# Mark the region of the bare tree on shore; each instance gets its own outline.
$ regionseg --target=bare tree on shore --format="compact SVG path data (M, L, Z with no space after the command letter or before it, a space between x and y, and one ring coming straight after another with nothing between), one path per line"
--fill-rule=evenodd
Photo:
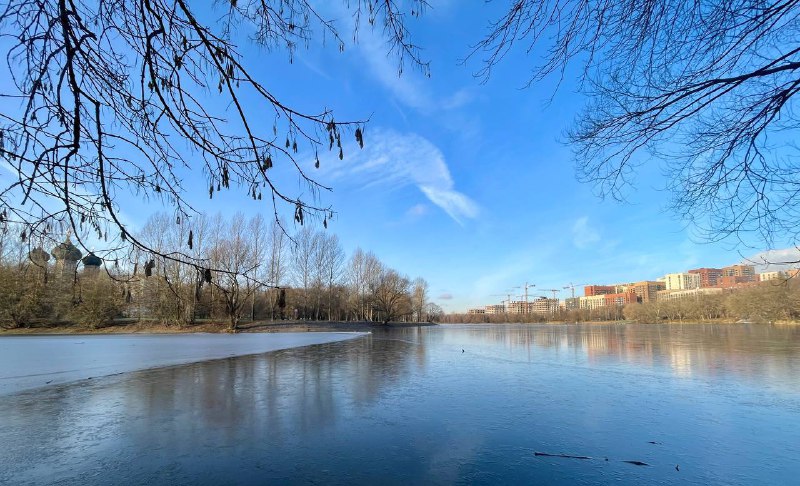
M428 288L428 284L426 280L418 276L411 284L411 294L412 312L413 320L416 322L420 322L427 321Z
M375 311L380 315L380 319L385 323L407 316L411 315L411 301L409 289L410 283L408 278L400 274L394 269L387 268L382 271L377 280L373 285L372 290L374 298Z

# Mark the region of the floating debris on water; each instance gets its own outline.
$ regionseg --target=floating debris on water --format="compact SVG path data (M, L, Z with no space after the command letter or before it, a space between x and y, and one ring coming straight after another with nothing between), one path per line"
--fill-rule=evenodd
M622 462L631 464L639 466L649 466L649 464L641 461L635 460L623 460Z

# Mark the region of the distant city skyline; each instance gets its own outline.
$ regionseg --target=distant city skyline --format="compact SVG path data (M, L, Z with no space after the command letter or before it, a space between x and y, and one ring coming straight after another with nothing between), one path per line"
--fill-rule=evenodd
M746 288L756 283L781 279L797 278L800 274L800 264L786 265L754 265L752 261L729 265L721 268L700 267L667 274L653 279L641 279L624 282L613 282L577 284L573 283L560 289L544 289L528 283L513 288L528 290L523 294L511 291L507 292L507 298L502 300L494 299L492 304L468 306L467 313L481 313L494 314L507 313L514 314L555 312L560 307L573 308L612 305L622 306L629 303L646 302L663 298L681 298L689 295L685 291L694 290L716 290ZM594 303L587 302L586 297L607 297ZM553 292L552 297L542 294L547 292ZM634 294L635 298L630 298L625 294ZM503 293L494 295L502 297Z

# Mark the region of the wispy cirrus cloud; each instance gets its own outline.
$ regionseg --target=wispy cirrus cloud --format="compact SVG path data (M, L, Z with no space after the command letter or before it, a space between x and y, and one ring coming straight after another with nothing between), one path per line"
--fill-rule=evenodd
M416 204L408 209L406 212L406 216L413 219L416 219L421 217L428 213L428 206L424 204Z
M434 93L429 80L415 67L410 59L404 59L404 65L400 66L398 53L390 51L385 37L379 29L364 29L359 30L358 42L355 46L355 50L363 60L369 74L375 79L401 103L424 114L431 114L441 110L455 110L471 103L475 98L476 93L474 89L464 88L445 94ZM425 59L425 53L422 51L422 58Z
M578 249L585 249L600 241L600 236L597 230L589 224L589 218L585 216L576 220L572 227L573 243Z
M397 188L411 185L417 187L428 200L449 215L456 222L463 226L465 220L476 218L480 211L479 207L471 198L455 189L455 185L443 154L438 148L425 138L413 133L400 133L392 130L374 129L365 134L366 143L363 149L356 147L350 147L346 150L347 156L343 162L334 161L325 164L332 179L368 187L376 185L388 185Z

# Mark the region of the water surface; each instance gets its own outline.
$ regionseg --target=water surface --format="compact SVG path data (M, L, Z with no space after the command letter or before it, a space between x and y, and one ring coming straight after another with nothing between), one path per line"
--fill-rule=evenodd
M393 329L352 340L140 372L11 395L0 399L0 482L86 484L278 483L485 484L495 483L634 484L796 484L800 464L800 329L751 325L631 325L587 326L561 325L454 325L411 329ZM581 459L535 456L536 451L592 457ZM630 465L627 460L645 462L647 466Z

